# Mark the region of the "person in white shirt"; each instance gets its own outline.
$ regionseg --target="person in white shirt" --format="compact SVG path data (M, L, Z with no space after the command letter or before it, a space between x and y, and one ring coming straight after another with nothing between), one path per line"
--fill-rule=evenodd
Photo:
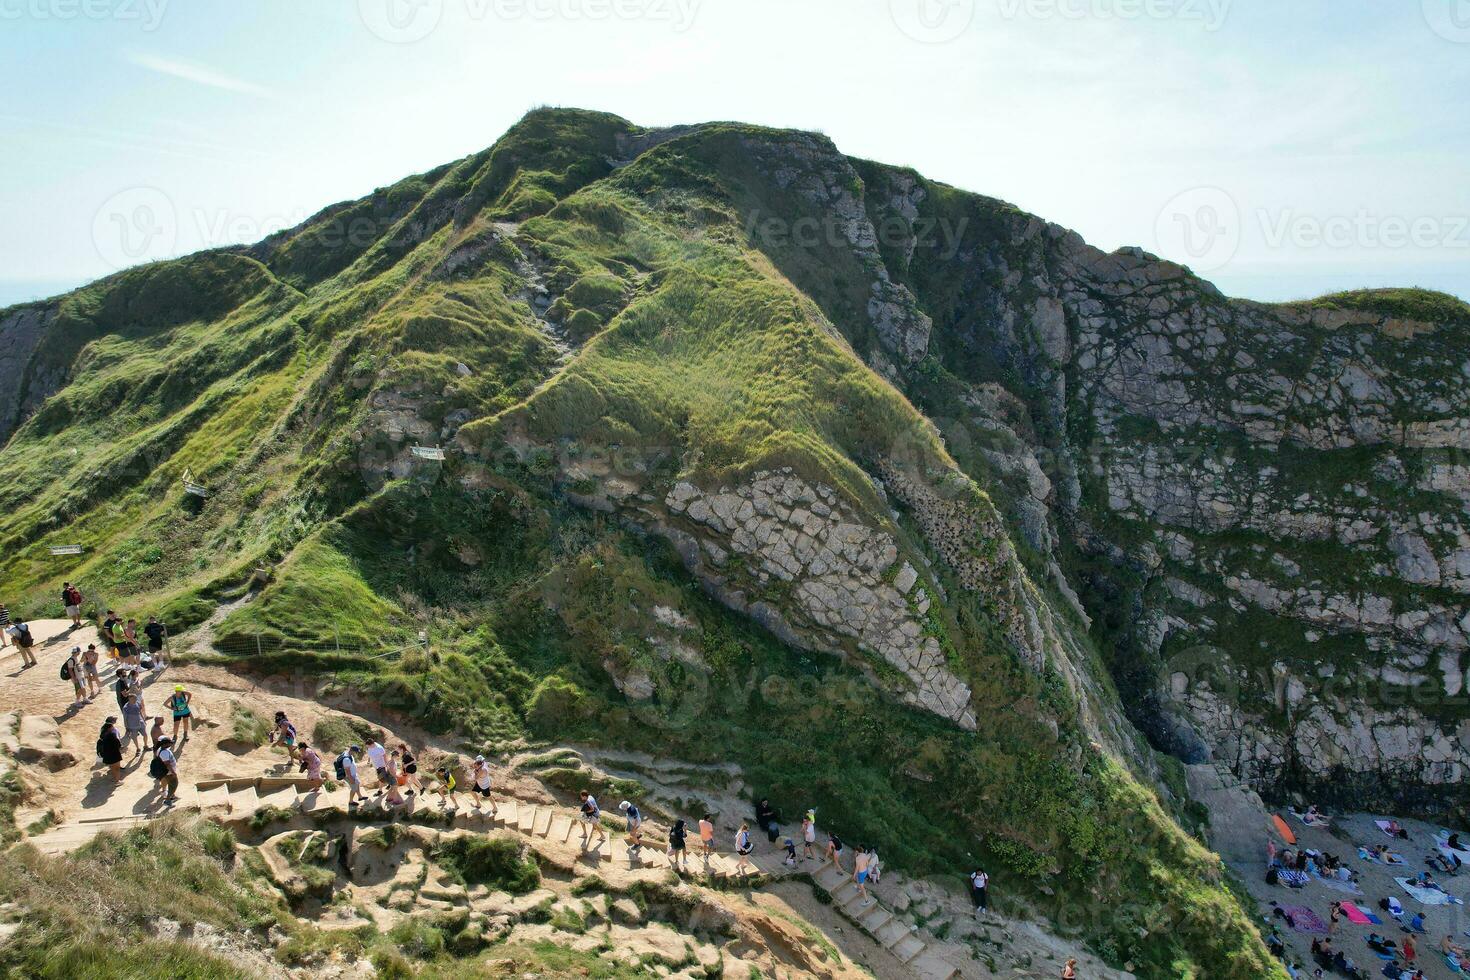
M485 757L481 755L476 757L472 771L472 802L477 813L481 811L481 799L488 801L490 806L490 814L492 818L496 816L498 809L496 803L491 797L491 790L492 774Z
M983 910L988 909L988 875L983 870L977 869L970 876L970 891L977 915Z
M381 796L391 778L387 768L387 753L383 746L374 739L370 739L366 746L366 753L370 763L376 772L378 783L375 796Z
M743 875L747 874L749 866L748 856L753 851L748 823L742 823L735 837L735 849L737 856L737 870Z
M584 790L580 792L580 814L583 825L583 845L585 850L590 841L591 835L594 830L599 839L599 847L606 839L606 835L601 825L601 811L595 798L588 791Z

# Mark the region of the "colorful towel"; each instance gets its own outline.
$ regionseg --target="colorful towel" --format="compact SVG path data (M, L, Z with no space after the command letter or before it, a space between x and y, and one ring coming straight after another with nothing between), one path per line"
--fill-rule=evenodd
M1278 907L1285 916L1295 931L1308 934L1327 935L1329 931L1327 924L1314 912L1307 907L1282 905Z
M1350 902L1342 902L1341 907L1348 920L1352 923L1359 925L1375 924L1382 925L1381 919L1371 911L1360 907Z
M1303 887L1311 880L1306 872L1289 869L1280 869L1277 873L1279 882L1290 887Z
M1317 883L1334 890L1351 895L1363 895L1362 889L1355 883L1313 873L1312 877Z
M1419 887L1411 883L1413 879L1402 878L1393 879L1408 893L1422 904L1432 906L1436 906L1456 904L1465 904L1460 900L1440 890Z

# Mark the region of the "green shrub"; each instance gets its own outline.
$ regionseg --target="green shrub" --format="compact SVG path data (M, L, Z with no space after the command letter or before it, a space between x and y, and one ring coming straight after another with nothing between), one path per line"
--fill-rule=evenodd
M231 740L253 747L264 746L269 740L270 726L253 711L237 702L231 704L230 726L231 732L230 736Z
M234 858L237 840L233 831L209 821L204 821L199 824L197 832L206 854L218 860L227 861Z
M330 715L317 723L313 728L311 744L317 749L335 754L341 752L353 744L362 745L370 739L380 740L386 736L383 730L359 719L343 715Z
M465 886L479 884L514 894L523 894L533 890L541 884L539 866L525 855L522 844L516 835L499 834L490 837L464 836L445 838L435 845L431 853L432 858Z
M419 918L408 918L399 923L390 930L387 937L404 955L415 959L426 960L433 959L444 954L447 945L445 935L441 929Z

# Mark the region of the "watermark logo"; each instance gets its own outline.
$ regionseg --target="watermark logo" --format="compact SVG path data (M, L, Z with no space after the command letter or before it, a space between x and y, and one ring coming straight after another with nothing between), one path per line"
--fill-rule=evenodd
M1427 24L1440 37L1455 43L1470 43L1470 0L1421 0L1423 15Z
M1218 187L1199 187L1177 194L1161 210L1155 222L1155 251L1160 255L1180 257L1194 272L1201 273L1221 269L1233 259L1241 244L1242 223L1238 205L1228 193Z
M896 26L906 35L916 41L928 44L943 44L957 39L969 28L974 19L976 7L975 0L890 0L890 14Z
M169 0L0 0L0 21L34 20L39 21L111 21L138 25L145 32L154 32L162 24Z
M357 0L360 19L372 34L385 41L396 44L409 44L424 39L437 28L442 19L444 11L444 0Z
M1218 31L1225 23L1233 0L999 0L999 14L1006 19L1024 18L1034 20L1059 19L1075 21L1091 20L1114 21L1170 20L1200 24L1206 32Z
M646 21L668 23L677 34L687 31L695 21L701 0L455 0L454 12L473 24L489 20L506 23L521 21ZM381 39L396 44L410 44L424 39L441 25L446 13L446 0L358 0L360 18L369 31Z
M178 215L173 203L163 191L153 187L133 187L115 194L102 204L94 215L92 237L99 255L114 271L173 255L178 239Z

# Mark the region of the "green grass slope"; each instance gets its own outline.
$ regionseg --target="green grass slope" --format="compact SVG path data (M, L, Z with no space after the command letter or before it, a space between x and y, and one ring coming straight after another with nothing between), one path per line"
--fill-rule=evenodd
M87 324L65 364L69 380L0 451L9 508L0 592L23 615L46 610L63 577L128 612L162 612L177 630L203 619L219 600L245 596L258 565L270 569L267 584L216 627L217 658L256 670L317 670L483 747L573 738L637 747L694 761L733 760L787 812L817 804L833 826L914 872L960 873L979 860L990 866L1006 909L1044 912L1063 930L1146 977L1265 977L1274 969L1216 859L1175 822L1181 800L1148 784L1159 763L1129 737L1095 745L1081 714L1118 714L1097 651L1042 578L1023 579L1079 663L1090 690L1080 692L1056 667L1028 668L1008 640L1007 600L967 590L910 513L882 498L870 475L886 460L967 487L932 423L860 357L875 343L863 309L873 257L833 245L825 258L758 247L745 230L751 212L802 215L811 203L747 164L747 150L798 159L814 139L725 124L660 135L598 113L536 111L490 150L328 212L259 246L136 269L62 299L67 315ZM798 650L713 600L661 536L647 533L665 491L680 479L718 486L776 466L831 487L918 562L931 561L948 597L926 622L974 693L978 729L971 733L882 695L883 664ZM580 505L586 471L624 473L644 494L617 515ZM613 682L608 665L640 665L654 674L655 698L627 699ZM185 468L216 491L206 500L185 496L178 482ZM964 504L983 517L1006 505L975 489ZM445 463L413 459L411 444L449 445ZM48 545L84 543L82 557L53 559ZM1015 546L1000 533L974 547L998 555ZM664 608L689 624L673 639ZM414 641L424 627L434 632L428 651ZM790 601L774 584L764 601Z

